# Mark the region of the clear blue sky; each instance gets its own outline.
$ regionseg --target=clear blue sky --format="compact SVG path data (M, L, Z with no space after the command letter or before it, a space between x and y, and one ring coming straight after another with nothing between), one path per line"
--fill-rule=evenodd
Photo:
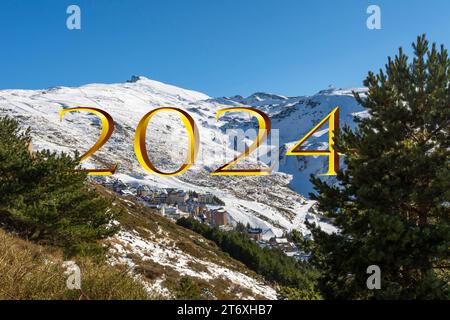
M450 1L446 0L344 0L340 1L264 0L72 0L1 0L0 5L0 88L43 88L60 85L72 86L94 82L123 82L133 74L144 75L153 79L201 91L213 96L241 94L247 95L256 91L265 91L288 95L312 94L332 84L338 87L360 86L368 70L378 70L386 61L386 57L395 53L399 46L409 47L418 34L427 33L431 40L450 46ZM378 4L382 11L382 30L370 30L366 28L366 10L369 4ZM66 9L72 3L81 7L82 30L71 30L66 29Z

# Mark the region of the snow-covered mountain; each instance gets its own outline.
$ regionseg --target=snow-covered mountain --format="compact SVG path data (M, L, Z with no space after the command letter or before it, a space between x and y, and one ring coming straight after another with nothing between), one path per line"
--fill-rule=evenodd
M219 98L212 100L231 106L245 105L254 107L265 112L271 118L272 131L278 130L279 150L279 171L293 176L288 185L300 194L307 196L313 189L309 180L310 174L317 175L328 172L328 157L318 156L297 157L285 156L285 152L289 149L312 129L336 107L340 106L340 123L341 127L345 125L355 128L354 118L366 117L367 113L354 99L353 92L359 92L363 97L366 89L362 88L340 89L331 88L319 92L312 96L287 97L268 93L255 93L246 98L239 96ZM328 124L324 124L301 148L313 150L328 149ZM228 119L228 124L221 128L254 128L258 125L247 117L235 117Z
M33 144L35 149L48 149L67 152L78 150L82 153L95 144L102 126L96 116L82 112L74 112L64 115L63 121L59 122L59 111L63 108L82 106L99 108L109 113L115 120L115 130L110 140L96 153L84 163L85 167L109 167L116 162L120 165L115 177L126 182L164 188L174 187L180 189L212 193L225 202L226 209L234 220L260 227L268 231L266 237L282 234L284 230L298 229L307 234L307 230L304 225L305 219L315 220L326 230L332 230L331 226L319 220L310 208L315 204L305 197L310 190L309 174L323 172L326 168L326 157L285 157L283 150L292 143L297 141L336 106L341 106L341 122L353 125L353 116L365 112L356 103L351 94L351 90L328 89L310 97L287 97L263 93L257 93L245 98L238 96L214 99L204 94L180 88L141 77L133 77L128 82L115 84L91 84L78 87L57 87L44 90L0 90L0 114L14 117L33 130ZM141 118L152 109L170 106L180 108L188 112L194 119L199 129L200 147L198 160L187 172L175 177L162 177L150 174L143 169L136 159L133 146L136 127ZM270 115L273 129L279 129L280 147L280 165L278 171L268 176L211 176L211 171L231 160L236 154L226 134L228 128L252 128L256 123L247 115L239 113L228 113L216 121L216 111L225 107L251 105ZM175 169L183 162L187 148L187 138L184 125L176 114L163 112L156 114L148 126L147 143L150 158L157 167L164 170ZM309 143L311 147L315 145L326 146L327 131L325 126ZM263 165L250 159L240 163L244 166Z

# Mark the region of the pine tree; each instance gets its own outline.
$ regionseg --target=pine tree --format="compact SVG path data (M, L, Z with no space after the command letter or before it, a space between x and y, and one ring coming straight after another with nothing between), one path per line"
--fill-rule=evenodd
M429 43L423 34L413 45L414 57L411 62L401 48L394 59L389 58L385 69L376 74L370 71L363 84L369 89L365 97L355 94L357 101L368 110L370 116L359 121L358 128L353 131L346 126L335 140L335 148L344 154L346 167L337 174L337 184L331 186L318 178L311 177L317 193L311 195L318 203L320 210L333 219L340 232L330 235L311 225L314 238L312 261L321 271L320 287L325 298L359 299L449 299L450 201L449 139L450 91L450 62L446 49ZM375 264L381 268L381 290L369 290L366 285L367 267Z
M21 130L17 122L9 118L0 118L0 222L4 227L18 233L28 239L64 247L68 253L78 253L82 250L99 249L95 241L113 235L117 228L111 226L111 221L116 218L119 212L113 208L110 201L98 195L93 189L89 188L86 182L86 173L74 170L79 166L78 156L72 157L63 153L58 155L47 150L36 152L30 152L30 130Z

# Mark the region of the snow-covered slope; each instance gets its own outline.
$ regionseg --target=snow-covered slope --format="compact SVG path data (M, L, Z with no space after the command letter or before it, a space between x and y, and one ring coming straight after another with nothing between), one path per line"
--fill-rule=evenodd
M340 90L328 90L311 97L288 97L259 93L246 98L238 97L213 99L201 93L183 89L141 77L134 77L125 83L111 84L91 84L79 87L57 87L45 90L0 90L0 115L11 115L33 130L33 144L35 149L48 149L67 152L78 150L82 153L95 144L102 126L96 116L82 112L74 112L64 115L63 121L59 122L59 111L63 108L80 106L100 108L108 112L114 119L116 128L110 140L87 161L83 163L85 167L105 167L115 163L120 164L116 176L125 182L163 187L170 187L201 192L211 192L224 201L227 209L234 220L260 227L268 231L265 236L281 235L283 231L295 228L307 233L304 223L306 218L319 221L315 215L308 213L314 203L303 196L311 189L308 179L309 174L323 170L326 159L300 159L284 157L282 152L279 172L260 177L244 176L210 176L211 171L231 160L236 153L229 149L230 143L224 129L236 127L251 127L254 123L249 118L236 113L228 114L217 121L215 117L217 110L228 106L252 105L269 114L274 129L280 129L281 146L298 140L338 104L341 108L341 119L347 123L352 123L352 115L363 111L350 95L350 91ZM200 139L200 148L198 160L187 172L175 177L161 177L149 174L137 162L133 147L135 129L141 118L152 109L169 106L186 110L194 119L199 129ZM175 169L183 162L188 144L184 125L174 113L159 113L150 122L147 133L147 147L151 159L158 168L165 170ZM327 131L322 131L316 142L323 146ZM332 230L331 226L320 222L323 228ZM251 161L242 164L252 165Z
M215 99L215 101L225 104L235 106L245 105L257 108L268 114L271 120L272 131L278 130L279 144L279 171L292 175L293 179L289 183L290 187L301 194L307 196L313 189L309 180L310 174L317 175L328 172L328 158L321 156L311 156L303 157L285 156L286 151L302 138L336 107L340 106L340 126L347 125L354 129L355 125L354 117L365 117L366 112L354 99L353 92L359 92L363 97L366 90L362 88L344 89L334 89L330 88L319 92L312 96L287 97L278 95L263 93L256 93L246 98L239 96ZM324 124L302 147L306 149L328 149L328 124ZM255 128L255 122L243 117L235 117L222 127L223 131L228 128Z
M203 297L209 299L277 299L277 286L264 280L265 279L249 269L240 262L223 253L213 242L209 241L198 234L175 224L152 209L141 205L134 197L118 197L114 192L99 185L93 185L99 193L106 197L114 199L114 205L120 208L124 213L116 223L120 224L120 230L116 235L104 241L109 245L108 260L112 265L125 265L132 276L142 283L148 291L150 295L165 299L176 298L175 292L181 277L186 276L192 277L202 289L207 288L214 297L209 296Z

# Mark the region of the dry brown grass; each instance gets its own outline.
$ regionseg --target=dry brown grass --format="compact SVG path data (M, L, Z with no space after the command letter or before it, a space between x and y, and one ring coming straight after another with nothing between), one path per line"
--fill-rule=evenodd
M65 269L62 265L63 261L62 255L59 251L37 245L8 234L0 229L0 299L16 300L81 299L149 299L149 296L141 283L129 276L126 269L119 267L113 267L105 263L95 262L87 258L75 259L81 271L81 290L69 290L66 285L67 275L64 274Z

